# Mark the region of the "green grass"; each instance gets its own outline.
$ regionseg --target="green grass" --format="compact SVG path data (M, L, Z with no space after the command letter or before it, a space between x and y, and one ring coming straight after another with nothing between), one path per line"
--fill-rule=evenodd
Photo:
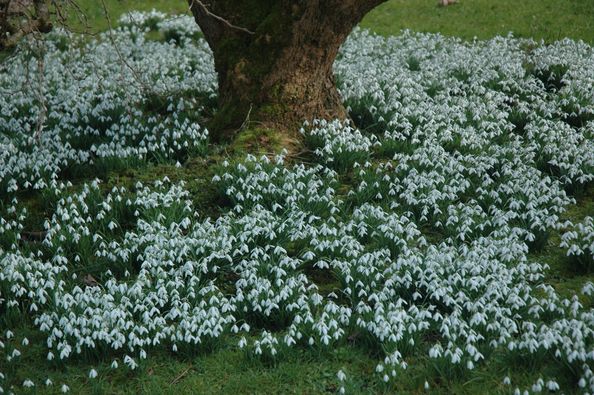
M147 11L154 9L164 12L175 14L189 12L188 3L183 0L152 0L148 1L138 0L102 0L98 1L80 0L78 3L82 12L82 16L73 12L68 21L69 26L76 30L84 30L92 33L107 30L110 25L115 26L120 15L130 10ZM104 3L108 12L109 20L105 15Z
M507 35L510 31L517 37L532 37L538 40L542 39L546 42L552 42L566 37L583 40L594 44L594 1L588 0L461 0L457 3L446 7L438 6L438 0L390 0L369 13L361 25L383 35L393 35L404 29L425 32L440 33L450 36L456 36L470 40L474 38L487 39L499 35Z
M382 35L396 35L403 29L425 32L439 33L471 40L475 37L483 40L499 35L506 36L510 31L517 37L529 37L550 42L567 37L578 40L594 43L594 0L496 0L461 0L456 4L446 7L437 6L438 0L390 0L369 13L360 25ZM183 0L104 0L114 25L119 15L130 10L150 10L154 8L161 11L172 13L188 12L187 2ZM92 31L99 31L107 29L109 25L100 1L80 0L80 4L87 18ZM73 20L75 26L82 27Z
M371 387L377 384L372 375L373 360L363 352L344 347L323 355L301 350L296 351L273 363L267 364L252 358L232 344L228 344L213 352L198 352L194 355L186 356L174 355L166 350L156 351L134 371L122 367L122 358L118 358L120 367L114 370L110 367L112 359L101 361L83 361L61 365L57 364L48 372L46 363L39 363L38 358L44 359L45 355L39 346L32 347L22 358L22 369L18 370L15 382L20 383L28 377L39 384L49 376L54 383L53 392L57 393L62 383L69 385L72 393L83 394L120 393L125 394L200 394L223 393L245 394L258 393L334 393L338 388L337 371L341 369L353 374L353 385L380 393L381 389ZM88 372L94 368L99 373L97 379L88 379ZM35 338L35 332L30 331L29 340L37 340L43 344L43 338Z
M18 333L27 337L33 345L22 355L18 371L11 373L11 378L17 386L28 378L38 384L37 392L58 393L62 384L66 383L74 394L287 394L332 394L337 392L341 385L336 374L341 369L347 374L345 387L349 393L362 394L385 394L389 393L416 394L426 393L423 388L426 379L430 384L432 394L475 394L479 393L504 394L509 388L502 384L501 377L509 375L515 385L530 385L543 371L544 361L530 361L534 366L526 368L524 359L510 358L506 353L493 355L489 364L483 364L471 373L459 368L453 370L446 366L436 364L420 351L408 359L411 367L402 373L395 383L383 384L374 370L378 360L363 343L350 343L323 353L301 349L296 349L274 361L266 362L253 358L230 342L212 351L197 351L190 355L175 354L163 349L152 352L147 360L141 361L139 367L133 371L122 367L122 358L116 358L121 366L115 370L110 367L112 358L83 358L65 363L56 362L48 370L42 338L37 331L20 328ZM49 377L54 384L51 388L38 387ZM87 377L91 369L98 371L98 377L94 379ZM548 373L557 374L563 379L563 372L544 370ZM20 342L22 338L14 339Z
M348 375L344 386L349 394L424 394L423 384L428 381L432 394L509 394L509 387L502 384L502 377L509 375L514 386L528 386L544 373L558 377L562 382L571 378L566 372L547 365L547 356L524 358L509 355L506 351L495 351L488 364L481 364L472 372L428 359L424 346L408 358L409 368L402 372L395 382L383 384L375 370L378 359L364 342L356 339L325 353L313 350L295 349L273 361L264 362L249 355L235 346L236 341L229 341L214 350L195 351L191 354L173 353L165 349L155 350L133 371L123 367L122 357L117 358L120 368L111 369L112 357L90 357L64 363L56 361L49 369L45 357L44 338L39 332L26 328L19 328L17 333L28 337L32 345L21 357L21 364L16 372L10 371L12 381L18 386L26 379L32 379L38 386L35 392L58 393L62 384L67 383L73 394L295 394L336 394L341 384L337 378L337 371L342 370ZM40 386L49 377L54 384L51 388ZM98 371L98 377L94 379L87 377L91 369ZM23 338L13 339L20 343Z

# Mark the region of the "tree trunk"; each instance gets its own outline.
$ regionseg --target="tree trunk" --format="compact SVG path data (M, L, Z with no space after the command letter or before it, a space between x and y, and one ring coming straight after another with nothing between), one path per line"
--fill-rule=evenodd
M346 118L347 114L335 85L332 66L341 45L352 30L367 12L386 0L211 0L207 1L189 0L192 12L214 54L215 68L218 74L219 90L219 109L210 126L215 139L227 138L248 122L286 131L295 130L303 121L318 118Z

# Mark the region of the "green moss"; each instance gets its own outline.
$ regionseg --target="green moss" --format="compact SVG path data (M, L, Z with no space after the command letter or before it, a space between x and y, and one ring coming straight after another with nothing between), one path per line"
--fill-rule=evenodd
M230 147L231 152L235 153L274 154L280 153L284 147L283 142L284 140L281 132L272 129L264 128L250 128L239 133L234 140Z
M290 38L290 31L286 28L290 20L290 16L278 2L251 1L241 1L234 6L234 1L224 2L226 9L221 12L225 15L241 15L236 22L241 26L255 32L254 36L240 32L236 34L227 36L220 41L215 49L218 64L229 72L243 72L255 79L269 72L273 65L276 53L281 50ZM236 70L240 64L241 70Z
M219 194L216 185L212 184L212 179L216 173L222 157L212 154L209 158L194 157L189 159L182 167L177 167L171 164L153 164L137 169L128 169L110 174L103 186L107 191L116 186L122 186L129 190L134 190L135 183L140 182L145 185L150 186L156 181L166 177L174 183L184 181L191 197L195 210L203 217L216 216L225 210L226 205L223 197Z
M224 37L214 48L216 62L215 66L223 81L222 101L220 109L215 115L209 126L211 131L222 140L232 137L228 134L243 124L250 109L252 119L259 120L261 114L264 121L272 114L277 115L283 113L283 109L267 104L282 94L280 85L262 93L262 82L271 71L282 50L286 47L291 38L291 31L286 27L292 23L293 17L288 9L277 2L248 1L237 5L235 9L221 8L222 15L242 15L234 20L238 25L256 32L252 35L240 32ZM233 99L224 96L229 89L233 89ZM232 6L236 3L231 1L228 5ZM260 109L261 105L268 106Z
M215 113L213 117L208 123L207 126L212 138L216 142L220 142L229 141L245 121L250 107L237 101L236 101L222 105Z
M289 110L288 105L280 103L274 104L267 104L262 106L257 112L265 119L269 119L283 116ZM278 93L273 93L274 96ZM280 95L280 93L277 94Z

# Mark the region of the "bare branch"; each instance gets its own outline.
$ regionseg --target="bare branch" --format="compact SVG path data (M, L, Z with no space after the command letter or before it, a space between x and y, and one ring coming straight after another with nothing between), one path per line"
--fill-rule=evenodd
M44 93L45 81L45 60L44 62L45 52L44 44L41 40L39 44L41 47L37 56L37 62L38 68L37 72L38 84L36 94L39 105L39 114L34 137L38 143L41 141L41 137L45 124L48 110Z
M142 78L139 72L129 63L121 52L119 46L116 41L113 34L113 28L105 0L101 0L101 4L108 24L108 31L110 40L115 50L118 57L123 65L124 65L129 69L132 74L133 78L138 82L142 90L146 92L150 92L151 90L149 86L145 82Z
M217 15L211 12L205 4L200 0L191 0L190 4L190 8L192 8L196 5L201 8L202 12L207 16L216 20L222 23L228 27L232 29L240 31L251 35L255 35L255 32L243 27L237 26L220 16Z

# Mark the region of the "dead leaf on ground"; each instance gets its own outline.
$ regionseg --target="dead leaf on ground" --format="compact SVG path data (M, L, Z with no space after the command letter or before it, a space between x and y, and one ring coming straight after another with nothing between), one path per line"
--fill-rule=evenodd
M95 287L100 285L98 282L92 275L88 274L86 275L85 275L83 279L83 283L87 286L91 287Z

